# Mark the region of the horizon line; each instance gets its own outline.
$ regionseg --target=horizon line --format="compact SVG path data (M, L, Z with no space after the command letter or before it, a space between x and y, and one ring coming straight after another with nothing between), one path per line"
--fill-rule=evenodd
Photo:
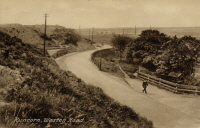
M148 28L150 29L154 28L200 28L200 26L187 26L179 27L181 26L176 27L168 26L170 27L164 26L154 26L156 27L152 26L151 27L151 28L149 27L151 26L147 27L139 26L137 27L137 24L136 27L137 28ZM108 29L123 28L135 28L135 26L125 27L120 26L116 27L89 27L79 28L82 29L90 29L94 28L99 29ZM30 26L42 26L45 24L28 24L14 23L1 23L0 26L3 25L15 25ZM78 28L66 27L66 26L55 24L50 24L46 26L58 26L67 28L76 29L80 29Z

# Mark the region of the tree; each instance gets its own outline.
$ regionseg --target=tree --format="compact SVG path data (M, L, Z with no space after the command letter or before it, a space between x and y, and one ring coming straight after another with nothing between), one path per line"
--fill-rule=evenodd
M123 53L125 49L127 44L133 41L133 39L132 38L120 35L114 35L111 40L111 42L114 48L117 48L115 49L119 50L120 56L120 62L122 58L122 53Z
M64 36L65 40L65 44L70 44L77 45L77 42L81 40L81 37L77 34L73 32L68 32L67 34L66 32Z
M164 52L154 60L158 62L158 68L156 72L159 74L166 74L173 71L176 72L182 73L184 75L182 76L187 76L193 73L194 71L195 61L196 63L198 55L200 48L200 42L194 38L190 36L185 36L179 39L175 36L174 38L167 42L163 44L162 49L163 47Z
M161 48L162 44L170 40L170 36L169 38L166 34L162 33L161 33L157 30L145 30L141 32L140 37L138 37L135 41L136 46L136 50L144 50L149 53L152 54L158 54L159 50L161 50Z
M130 46L129 52L127 52L127 59L129 62L135 58L138 58L143 59L147 56L155 54L156 55L160 53L162 49L161 48L162 45L166 42L170 40L170 37L163 33L161 33L157 30L146 30L142 31L138 38L136 38L132 44Z
M59 28L61 29L56 28L53 32L52 36L54 36L52 37L58 41L64 41L64 44L70 44L77 45L77 42L81 40L81 36L76 33L73 29Z

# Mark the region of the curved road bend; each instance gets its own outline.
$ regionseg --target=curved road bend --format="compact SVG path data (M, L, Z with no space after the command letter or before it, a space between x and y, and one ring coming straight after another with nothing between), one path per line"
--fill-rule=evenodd
M129 85L112 78L109 74L104 73L98 70L94 64L90 60L91 54L96 50L91 50L89 51L66 55L56 59L56 61L60 67L65 70L68 70L72 72L87 83L102 88L105 94L106 94L121 104L126 105L130 107L138 113L148 119L153 121L155 127L158 128L200 128L199 108L196 113L191 111L190 109L193 109L193 101L192 103L188 97L188 101L184 100L185 107L180 107L182 102L178 101L175 96L179 99L183 99L184 97L180 97L180 95L173 94L173 98L171 95L172 93L169 92L162 94L162 92L167 92L161 89L152 90L157 88L149 85L147 89L149 92L146 96L139 91L140 90L139 86L141 86L141 81L135 79L135 85L133 80L130 82L132 87L129 86ZM177 110L181 108L183 111ZM155 91L152 94L150 91ZM186 113L187 110L191 112ZM198 97L198 103L200 101ZM170 97L168 100L168 96ZM193 116L196 114L197 116Z

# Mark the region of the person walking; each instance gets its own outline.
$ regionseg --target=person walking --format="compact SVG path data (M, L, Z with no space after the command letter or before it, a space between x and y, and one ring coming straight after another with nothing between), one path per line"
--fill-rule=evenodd
M146 87L147 89L148 83L145 79L142 84L143 88L142 92L143 90L143 93L146 93L147 95Z

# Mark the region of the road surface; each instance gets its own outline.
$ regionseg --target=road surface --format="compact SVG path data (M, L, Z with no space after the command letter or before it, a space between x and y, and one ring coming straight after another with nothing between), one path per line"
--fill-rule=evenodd
M105 94L112 98L116 101L131 108L142 116L146 117L148 119L153 121L155 127L160 128L200 128L200 112L199 107L200 100L199 96L183 95L174 94L158 88L149 84L148 89L147 87L148 95L141 93L141 81L136 79L132 79L127 80L131 85L126 84L121 78L117 78L110 75L106 73L99 71L97 67L92 63L90 59L91 55L95 50L91 50L89 51L71 54L66 55L56 59L56 61L60 67L65 70L68 70L72 72L88 84L102 88Z

